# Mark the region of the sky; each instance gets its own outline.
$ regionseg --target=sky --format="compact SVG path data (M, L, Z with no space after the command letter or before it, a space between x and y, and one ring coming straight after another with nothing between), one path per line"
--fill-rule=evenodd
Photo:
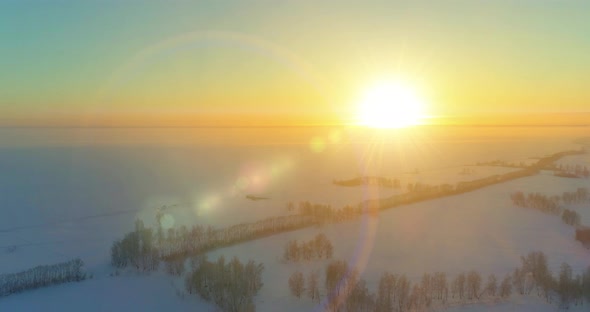
M291 115L331 115L345 118L353 114L362 90L382 79L398 79L414 86L426 101L428 115L571 112L590 111L590 35L590 1L521 0L517 1L275 1L132 1L53 1L1 0L0 6L0 113L4 116L36 117L75 115L214 115L218 114Z

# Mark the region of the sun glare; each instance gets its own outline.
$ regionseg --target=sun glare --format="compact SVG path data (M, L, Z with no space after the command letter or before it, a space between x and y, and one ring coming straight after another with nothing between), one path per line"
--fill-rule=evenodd
M375 84L366 91L359 104L358 120L360 125L369 127L380 128L401 128L419 124L423 115L423 111L424 105L423 101L412 87L401 82L393 81L388 81Z

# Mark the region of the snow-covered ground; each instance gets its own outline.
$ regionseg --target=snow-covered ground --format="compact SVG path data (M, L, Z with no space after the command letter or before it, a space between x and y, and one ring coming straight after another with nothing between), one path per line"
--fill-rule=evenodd
M368 197L390 195L401 191L384 188L342 187L331 184L333 179L347 179L363 173L401 179L402 185L418 182L430 184L455 183L508 172L519 169L487 166L466 166L477 162L499 159L512 162L561 150L569 144L550 146L535 144L505 146L497 142L475 143L477 148L467 144L456 152L442 150L443 143L419 146L427 152L415 154L390 151L391 160L406 157L402 166L386 159L379 163L384 169L375 173L376 167L361 168L359 162L364 156L341 157L342 153L352 151L330 146L320 153L278 149L231 157L220 154L213 164L200 163L194 152L162 154L166 161L180 163L176 169L152 164L156 156L141 162L120 162L110 154L103 155L94 151L71 153L70 163L90 165L106 177L102 180L85 180L89 173L81 167L69 167L51 163L53 170L33 167L31 177L16 175L10 177L15 185L5 182L5 197L26 187L34 189L30 194L16 194L14 202L0 198L5 207L0 222L0 274L20 271L38 265L56 263L79 257L85 261L93 278L87 281L40 289L0 299L0 311L64 311L64 307L72 311L187 310L211 311L215 308L194 296L184 294L182 280L159 273L144 276L131 273L110 277L109 254L111 243L131 230L135 219L140 218L148 225L154 225L156 210L162 206L174 225L210 224L219 227L288 213L286 203L305 200L339 207L360 202ZM334 244L335 258L347 260L357 265L372 292L382 272L405 274L415 281L425 272L444 271L450 277L460 272L476 269L485 276L492 273L502 276L520 264L520 257L531 251L543 251L548 256L550 267L555 273L562 262L568 262L577 273L590 265L590 252L574 240L574 230L555 217L512 205L509 196L513 191L534 192L556 195L582 187L590 188L590 179L559 178L547 173L515 180L468 193L400 207L381 212L377 218L366 217L359 220L290 232L214 251L207 255L213 259L221 255L264 262L263 287L255 301L259 311L309 311L315 307L307 300L297 300L288 293L287 279L296 269L308 273L315 269L324 270L327 260L288 265L280 261L285 243L292 239L307 240L319 233L325 233ZM453 307L448 311L554 311L555 307L534 298L514 297L507 302ZM182 184L175 184L174 178L188 184L211 177L209 167L216 167L223 173L200 186L174 193ZM53 201L59 190L52 183L67 181L74 193L60 201ZM589 165L588 155L565 157L563 163ZM582 222L590 225L590 206L573 206L582 216ZM111 208L111 204L124 195L130 207ZM127 183L148 184L156 184L145 189L126 189ZM245 198L247 194L266 196L268 200L252 201ZM3 162L7 166L29 164L20 160L26 151L15 161ZM97 154L105 159L95 162L86 161ZM417 175L403 173L419 168ZM13 209L18 199L26 203ZM136 152L150 156L153 150ZM86 191L96 187L97 196ZM44 157L62 159L50 153ZM474 169L465 175L463 168ZM131 198L135 194L143 200ZM63 170L71 171L60 176Z
M574 240L574 229L562 223L560 219L531 210L512 206L509 195L512 191L560 193L582 185L583 180L539 175L485 188L469 193L410 205L381 212L377 220L370 218L352 222L302 230L274 236L212 252L209 256L216 259L219 255L230 257L250 258L265 264L264 278L265 286L261 291L257 305L260 311L271 311L278 306L293 306L293 311L313 308L309 301L290 298L287 282L288 276L298 269L307 273L315 269L323 269L327 262L321 261L296 265L283 263L279 260L286 242L292 239L307 240L319 233L325 233L334 244L334 258L347 260L358 265L370 288L374 291L380 275L386 271L405 275L415 280L420 279L423 273L441 271L450 276L476 269L484 276L493 273L502 277L520 265L520 257L532 251L542 251L548 256L550 269L557 272L562 262L568 262L576 272L582 272L590 263L590 251Z
M471 312L475 311L504 312L553 312L558 310L555 305L549 304L541 298L525 296L527 297L515 296L508 301L495 301L479 304L469 304L453 306L443 310L449 312ZM573 307L568 311L585 311L583 307Z
M154 273L150 275L139 275L133 274L115 277L105 276L98 276L82 282L65 284L46 288L28 291L20 294L6 297L0 299L0 311L45 311L49 312L72 311L188 311L216 311L214 306L194 296L183 296L177 290L182 290L183 285L163 273Z

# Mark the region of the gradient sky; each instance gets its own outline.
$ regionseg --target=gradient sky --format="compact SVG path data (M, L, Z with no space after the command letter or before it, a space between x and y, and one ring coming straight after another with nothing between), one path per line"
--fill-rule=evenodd
M432 115L528 112L570 112L590 110L590 1L521 0L517 1L277 1L46 1L2 0L0 7L0 113L22 115L112 113L254 113L334 114L342 117L353 112L360 92L374 81L398 76L416 86L428 101L427 111Z

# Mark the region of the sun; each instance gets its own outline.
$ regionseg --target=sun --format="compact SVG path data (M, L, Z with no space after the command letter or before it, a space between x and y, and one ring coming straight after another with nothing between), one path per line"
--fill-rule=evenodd
M358 121L359 125L376 128L401 128L420 124L423 115L424 103L412 86L398 81L382 81L371 86L365 92L359 103Z

